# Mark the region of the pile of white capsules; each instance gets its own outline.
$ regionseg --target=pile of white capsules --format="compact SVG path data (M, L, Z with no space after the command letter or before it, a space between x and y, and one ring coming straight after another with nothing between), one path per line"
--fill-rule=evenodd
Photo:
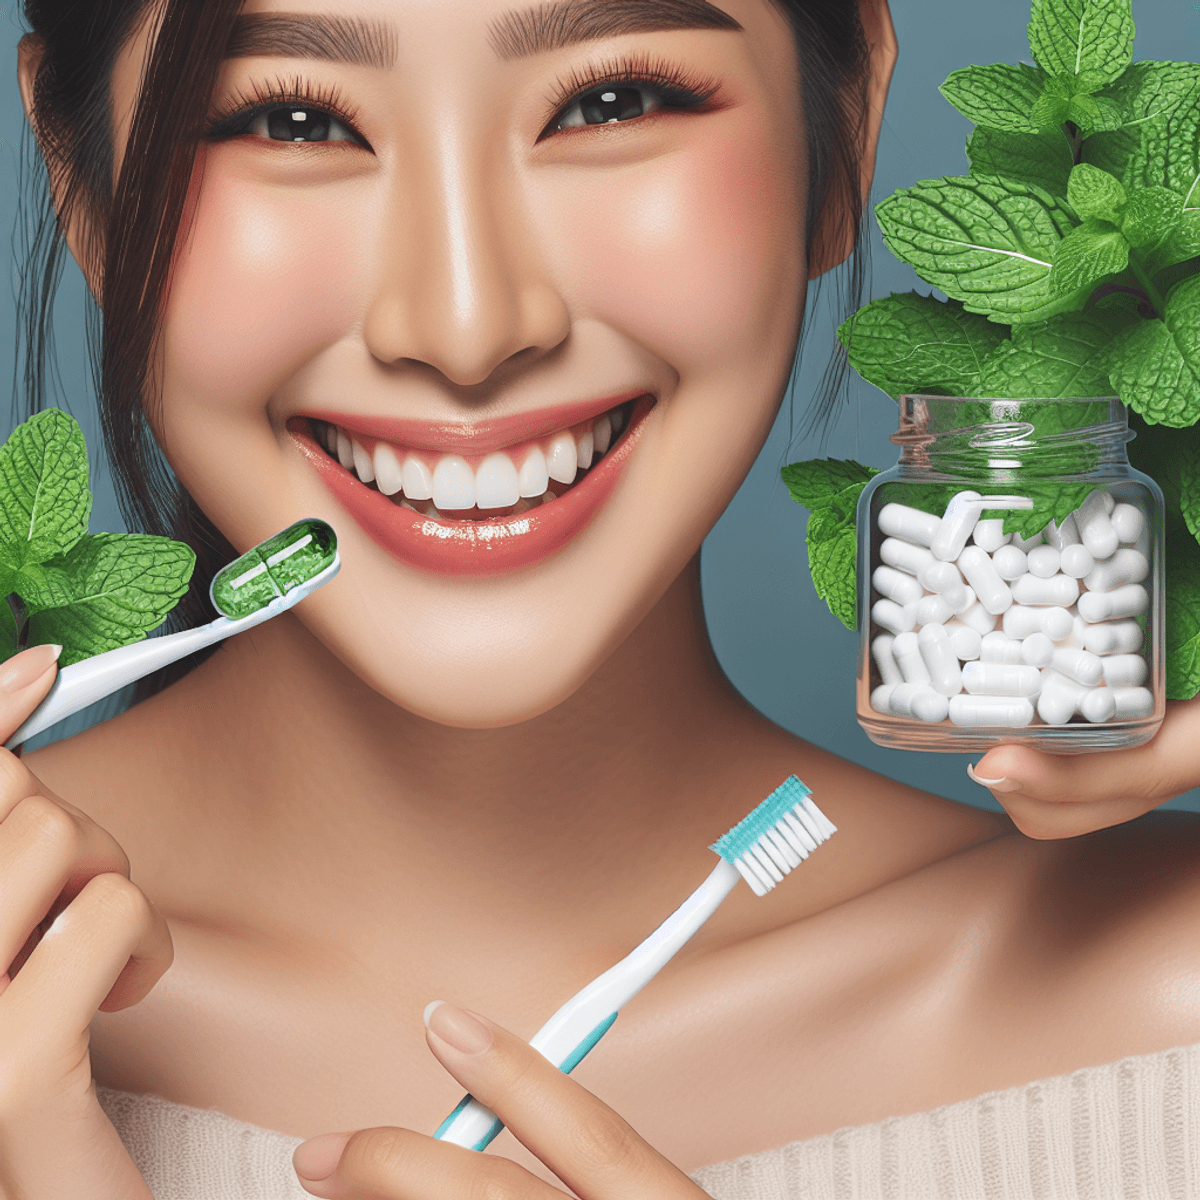
M1150 716L1154 709L1140 617L1148 612L1149 539L1142 510L1096 489L1075 513L1028 539L1003 534L1004 519L980 519L985 508L1030 508L1033 502L1016 497L984 497L970 490L955 495L941 517L892 502L878 513L881 563L872 574L872 656L881 682L872 690L871 705L879 713L931 723L948 720L959 727L1021 728L1037 724L1063 726L1078 718L1095 724Z

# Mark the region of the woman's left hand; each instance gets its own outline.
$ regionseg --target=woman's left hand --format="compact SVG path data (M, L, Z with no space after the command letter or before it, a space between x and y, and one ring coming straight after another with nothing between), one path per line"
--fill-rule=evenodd
M707 1200L707 1194L643 1140L623 1119L520 1039L483 1018L442 1003L427 1013L427 1041L436 1058L465 1089L495 1112L518 1139L583 1200ZM312 1139L296 1149L294 1162L301 1184L313 1195L331 1200L468 1200L473 1197L504 1197L508 1200L551 1200L567 1195L509 1159L461 1148L400 1128L379 1128Z
M1071 756L1044 754L1025 746L1005 745L991 749L971 770L972 778L989 789L1023 833L1038 840L1071 837L1127 822L1182 793L1200 785L1200 696L1192 700L1168 702L1166 718L1158 734L1147 744L1132 749Z

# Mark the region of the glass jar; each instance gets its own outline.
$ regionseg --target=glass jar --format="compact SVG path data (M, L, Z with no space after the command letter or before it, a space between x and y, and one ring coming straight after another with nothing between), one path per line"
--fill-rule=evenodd
M1134 437L1118 399L984 400L935 396L901 396L899 431L890 439L901 447L899 463L864 487L858 506L858 618L861 635L857 697L857 719L874 742L899 749L974 752L1002 743L1023 743L1057 755L1134 746L1151 739L1165 715L1163 531L1165 504L1156 482L1129 466L1126 445Z

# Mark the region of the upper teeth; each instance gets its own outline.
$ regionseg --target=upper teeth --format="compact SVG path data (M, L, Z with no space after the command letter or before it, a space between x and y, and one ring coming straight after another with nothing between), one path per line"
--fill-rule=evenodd
M356 436L335 425L322 422L316 424L317 435L332 455L364 483L375 482L380 492L399 500L430 501L437 510L500 509L517 505L521 499L552 498L548 491L550 479L566 486L574 482L579 469L587 469L606 452L625 421L623 410L617 407L574 432L565 429L541 444L528 445L515 452L500 451L487 455L474 469L462 456L450 453L431 460L379 440L370 453Z

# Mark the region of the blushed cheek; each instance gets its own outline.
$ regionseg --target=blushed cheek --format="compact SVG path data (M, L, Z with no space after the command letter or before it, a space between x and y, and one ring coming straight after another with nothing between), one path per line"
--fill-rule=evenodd
M214 178L210 172L202 190L190 238L177 260L164 329L165 376L172 387L191 397L211 396L218 405L267 396L317 351L337 340L353 327L363 249L354 236L356 225L332 193L314 198L297 190L282 204L277 194L235 179Z
M573 213L574 221L559 227L574 262L573 296L587 312L613 323L676 365L736 357L777 337L781 318L786 322L803 292L802 263L803 209L797 184L764 149L715 138L702 153L667 155L626 171L618 184Z

